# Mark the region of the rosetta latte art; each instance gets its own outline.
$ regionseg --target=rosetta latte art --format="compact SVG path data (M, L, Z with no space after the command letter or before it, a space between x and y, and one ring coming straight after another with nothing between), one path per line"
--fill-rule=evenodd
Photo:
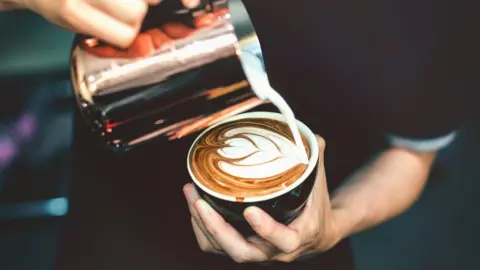
M193 173L199 182L206 187L218 193L239 198L267 195L287 187L296 181L305 171L307 166L298 157L298 150L288 127L285 123L270 119L258 118L260 119L244 119L223 124L211 130L202 136L193 147L189 162ZM310 150L306 146L307 154L310 155ZM304 137L304 145L309 146Z

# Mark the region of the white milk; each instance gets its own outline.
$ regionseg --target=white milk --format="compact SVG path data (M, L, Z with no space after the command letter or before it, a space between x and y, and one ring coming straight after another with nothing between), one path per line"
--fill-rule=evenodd
M299 132L296 119L292 110L282 96L271 87L261 61L258 57L246 51L242 51L240 58L244 71L252 89L260 99L272 102L279 110L285 118L288 125L294 137L298 152L297 156L302 163L308 164L308 157Z

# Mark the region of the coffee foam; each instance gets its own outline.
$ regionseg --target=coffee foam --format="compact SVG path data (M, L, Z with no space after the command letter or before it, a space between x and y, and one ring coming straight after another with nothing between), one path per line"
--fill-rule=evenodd
M199 182L206 187L221 194L238 198L267 195L287 187L296 181L304 172L307 166L298 157L298 150L288 127L285 123L270 119L244 119L223 124L209 131L198 139L192 150L189 162L193 173ZM309 146L304 137L304 145ZM310 154L310 150L306 148L307 153Z
M219 167L225 172L236 177L249 179L259 179L274 176L286 172L301 162L296 153L296 144L275 132L263 129L251 127L234 128L224 133L225 137L233 139L225 140L226 146L217 150L219 154L229 161L219 161Z

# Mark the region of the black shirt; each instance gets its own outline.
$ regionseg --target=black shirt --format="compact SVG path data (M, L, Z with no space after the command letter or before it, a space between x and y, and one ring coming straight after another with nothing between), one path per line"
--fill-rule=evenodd
M301 108L318 110L325 115L348 114L349 118L365 117L362 122L379 127L384 132L391 132L401 136L417 138L437 137L459 127L459 120L464 118L465 94L478 86L479 40L476 28L479 20L476 14L480 5L475 1L428 0L416 1L412 0L320 1L245 1L263 47L264 57L271 83L289 99L299 113Z
M298 118L327 140L326 164L328 185L332 189L376 152L388 146L385 137L387 133L410 139L420 139L441 137L459 128L466 114L467 92L477 86L478 49L476 1L418 0L313 1L247 0L245 2L261 42L270 82L291 104ZM195 269L199 268L222 269L257 269L250 265L236 265L228 259L200 253L190 226L189 214L182 193L182 186L190 180L185 167L186 153L193 136L171 144L153 143L146 147L121 155L109 153L93 147L88 133L78 121L75 144L75 168L68 223L63 234L57 269ZM352 269L351 255L345 242L331 251L307 262L280 266L291 269ZM285 269L275 264L274 269Z

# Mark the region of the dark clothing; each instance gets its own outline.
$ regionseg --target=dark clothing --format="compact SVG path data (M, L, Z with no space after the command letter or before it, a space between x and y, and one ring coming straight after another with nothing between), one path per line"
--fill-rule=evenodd
M455 1L447 0L421 0L305 1L246 0L246 5L263 48L264 58L271 82L276 89L284 94L302 120L302 112L316 114L320 117L338 118L337 123L353 118L362 127L376 127L379 131L395 133L400 136L418 138L431 138L445 134L459 127L459 121L465 117L466 94L479 86L478 71L480 60L478 30L480 2L472 0ZM314 123L328 130L320 119ZM336 126L335 130L347 125Z
M291 104L298 118L327 140L326 163L328 184L332 190L350 174L364 164L372 154L386 148L385 133L411 138L435 138L446 134L460 127L465 114L467 91L478 85L474 65L478 65L478 41L473 37L477 32L475 1L462 1L463 7L458 1L430 0L300 1L246 0L245 3L258 33L271 83ZM267 266L257 265L238 265L228 259L201 253L197 245L191 227L188 211L181 187L190 180L186 168L186 155L193 136L169 144L153 143L144 148L120 155L101 151L93 147L84 129L79 123L75 144L75 168L68 225L64 232L57 269L226 269L353 269L352 257L347 242L342 243L331 251L308 261L291 264Z
M187 205L182 192L183 185L190 181L186 166L186 154L194 136L168 144L153 143L125 154L109 153L92 147L84 128L79 127L77 131L75 143L74 168L74 180L71 187L70 202L70 213L67 219L67 225L63 233L56 269L110 269L127 270L172 269L187 270L200 268L217 270L230 269L290 269L301 265L301 269L318 269L318 265L336 265L335 269L344 270L354 269L351 256L344 256L349 253L347 242L343 243L328 255L324 255L304 263L266 266L254 264L250 265L235 264L231 259L203 253L199 249L192 230ZM313 268L305 268L310 264Z

